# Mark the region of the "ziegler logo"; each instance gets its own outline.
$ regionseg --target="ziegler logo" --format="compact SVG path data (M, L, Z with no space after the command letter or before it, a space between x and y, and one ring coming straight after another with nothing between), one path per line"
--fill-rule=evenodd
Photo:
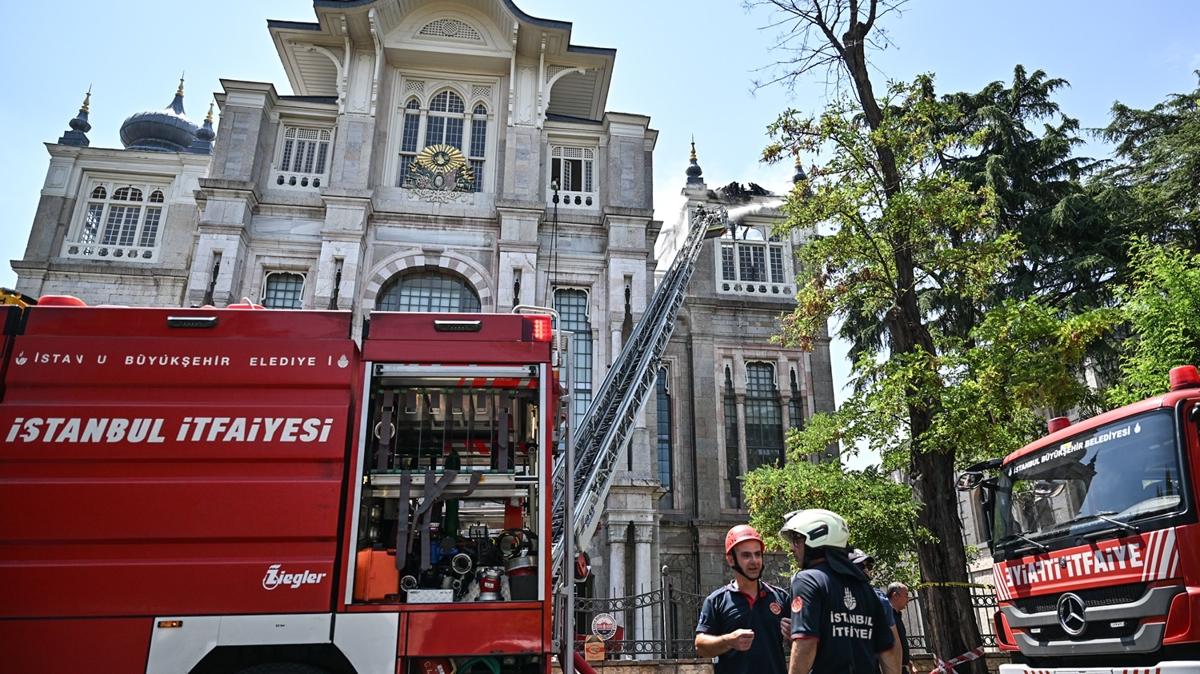
M267 570L262 582L263 588L269 591L281 586L289 587L295 589L307 584L320 584L328 573L315 573L308 570L296 573L282 572L282 564L272 564Z

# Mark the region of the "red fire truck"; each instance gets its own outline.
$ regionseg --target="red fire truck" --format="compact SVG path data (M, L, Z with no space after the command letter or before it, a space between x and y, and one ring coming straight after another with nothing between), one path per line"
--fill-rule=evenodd
M1050 422L1050 434L998 461L999 476L982 484L993 495L994 521L993 533L994 579L999 606L995 621L998 646L1018 664L1001 666L1001 673L1200 673L1200 526L1197 522L1198 490L1194 472L1200 467L1200 374L1194 366L1171 370L1171 392L1073 424L1063 417ZM966 485L979 484L979 473L967 474Z
M31 308L0 306L5 332L0 438L0 670L17 674L95 672L297 674L547 673L550 668L552 604L548 497L555 396L550 315L373 314L358 347L346 312L282 312L241 309L157 309L84 307L52 297Z

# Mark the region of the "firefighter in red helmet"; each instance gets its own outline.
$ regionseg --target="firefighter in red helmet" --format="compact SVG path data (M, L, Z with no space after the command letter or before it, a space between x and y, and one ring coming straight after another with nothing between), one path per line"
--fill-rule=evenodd
M738 525L729 530L725 538L725 559L734 576L733 581L712 592L704 601L696 630L695 645L698 657L716 657L714 674L783 674L786 670L785 651L786 635L790 635L790 595L788 591L762 581L764 543L761 535L750 525Z

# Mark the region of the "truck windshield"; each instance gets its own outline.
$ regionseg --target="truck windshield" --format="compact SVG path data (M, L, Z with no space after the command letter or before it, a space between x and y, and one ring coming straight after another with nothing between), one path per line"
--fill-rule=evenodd
M1130 529L1129 523L1182 508L1182 476L1174 416L1168 409L1131 417L1102 427L1018 459L1004 468L997 486L993 548L996 553L1023 547L1048 545L1051 540L1069 533L1084 533L1082 527Z

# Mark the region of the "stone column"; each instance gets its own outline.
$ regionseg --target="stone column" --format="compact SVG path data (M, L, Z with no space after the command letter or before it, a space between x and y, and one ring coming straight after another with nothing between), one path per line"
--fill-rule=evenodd
M628 522L624 521L617 522L611 521L607 524L609 557L608 561L609 583L609 598L624 597L629 594L626 585L626 537ZM618 618L620 622L620 614Z
M655 526L651 523L636 523L634 527L634 545L635 585L633 589L636 594L653 590L656 584L654 580L656 576L651 561L652 544L654 540ZM654 639L654 632L653 613L651 607L647 605L636 609L636 640L648 641ZM637 659L650 659L650 654L640 654Z

